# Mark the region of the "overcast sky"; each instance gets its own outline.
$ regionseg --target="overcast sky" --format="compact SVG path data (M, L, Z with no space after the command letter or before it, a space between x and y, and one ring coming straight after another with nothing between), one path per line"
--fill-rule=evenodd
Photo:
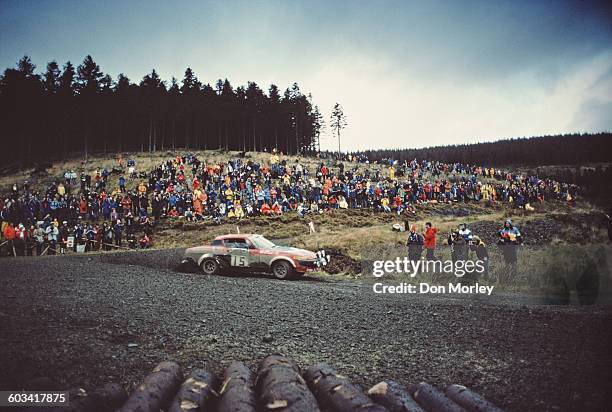
M80 62L90 53L103 71L115 78L121 71L137 82L154 67L164 79L181 78L187 65L193 68L200 81L213 83L219 78L228 78L235 87L253 80L266 90L271 82L283 89L297 81L303 91L312 93L314 103L319 105L327 120L335 101L342 105L350 123L342 137L343 149L418 147L547 134L612 130L612 11L604 2L582 1L386 1L221 1L215 2L193 1L162 2L142 1L0 1L0 67L11 67L26 53L42 72L49 60ZM322 142L323 148L336 148L337 144L328 131Z

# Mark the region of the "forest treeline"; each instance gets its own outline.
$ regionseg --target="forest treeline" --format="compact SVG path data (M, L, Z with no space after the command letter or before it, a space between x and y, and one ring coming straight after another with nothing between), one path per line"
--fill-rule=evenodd
M581 193L593 201L609 206L612 196L612 192L609 188L612 177L612 133L596 133L594 134L571 134L512 139L472 144L442 146L417 149L371 150L357 153L367 156L370 161L379 161L387 159L408 160L430 160L448 163L459 162L465 164L499 167L524 166L528 173L543 178L552 178L559 181L576 184L581 187Z
M370 150L358 153L366 155L370 160L395 159L402 160L424 159L448 163L457 162L474 165L495 166L521 165L530 166L557 165L581 165L592 163L612 162L612 133L599 133L595 134L571 134L512 139L480 143L442 146L413 149Z
M36 67L28 56L24 56L14 68L7 68L0 79L0 140L3 148L11 147L11 161L27 163L58 158L79 151L85 156L93 152L150 151L179 147L189 149L270 150L275 147L286 153L311 153L318 149L319 137L323 120L318 107L313 105L311 96L302 93L297 83L282 91L273 83L265 92L254 82L234 88L229 81L220 79L212 86L199 80L191 68L187 68L181 81L173 77L168 83L153 70L134 83L122 73L115 79L101 71L100 66L88 55L77 68L69 61L61 67L54 61L48 63L44 72L36 73Z

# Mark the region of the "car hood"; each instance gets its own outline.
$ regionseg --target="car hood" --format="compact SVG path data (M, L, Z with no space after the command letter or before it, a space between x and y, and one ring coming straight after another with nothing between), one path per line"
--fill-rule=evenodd
M303 249L292 247L282 246L278 246L278 245L271 249L275 251L293 255L296 256L300 256L306 259L312 259L316 258L316 254L313 252Z

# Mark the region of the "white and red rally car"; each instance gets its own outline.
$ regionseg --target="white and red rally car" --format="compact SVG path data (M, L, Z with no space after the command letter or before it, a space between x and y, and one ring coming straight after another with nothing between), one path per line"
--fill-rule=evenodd
M212 241L210 245L188 248L185 252L183 263L195 263L207 274L216 274L224 270L235 270L272 273L277 279L293 279L304 274L306 271L326 265L329 261L329 257L324 251L314 252L297 248L281 246L275 244L261 235L255 234L236 234L219 236Z

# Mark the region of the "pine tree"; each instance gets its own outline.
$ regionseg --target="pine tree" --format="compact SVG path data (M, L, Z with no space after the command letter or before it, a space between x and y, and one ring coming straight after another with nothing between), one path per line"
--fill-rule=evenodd
M84 158L88 159L89 147L89 142L92 131L93 124L97 122L99 101L97 98L100 92L100 85L101 81L104 76L100 70L99 66L94 61L92 57L88 54L77 70L77 88L79 95L82 100L83 119L85 119L83 145Z
M340 104L336 103L334 106L331 114L330 123L331 128L336 132L338 139L338 153L341 153L341 147L340 136L341 130L347 126L347 122L346 117Z

